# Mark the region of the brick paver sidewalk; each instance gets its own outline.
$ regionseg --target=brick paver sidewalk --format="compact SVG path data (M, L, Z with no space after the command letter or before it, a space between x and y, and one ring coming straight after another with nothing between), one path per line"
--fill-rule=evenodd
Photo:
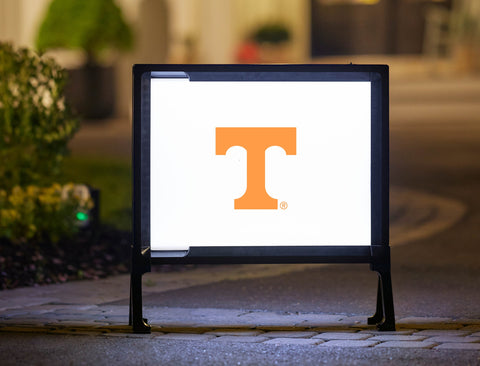
M459 349L480 351L480 319L416 318L404 318L397 321L397 332L379 332L373 327L365 324L366 316L346 316L326 314L280 314L272 312L216 309L158 308L148 307L145 311L153 326L151 334L133 334L128 326L128 306L113 306L48 304L0 312L0 332L42 333L53 335L73 335L101 337L151 338L160 341L164 340L216 342L259 343L281 345L299 345L325 347L381 347L437 349Z

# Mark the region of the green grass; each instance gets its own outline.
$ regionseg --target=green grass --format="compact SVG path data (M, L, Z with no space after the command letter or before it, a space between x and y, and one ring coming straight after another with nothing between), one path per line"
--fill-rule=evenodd
M116 159L96 157L73 157L71 156L66 158L64 165L64 171L59 183L65 183L70 182L87 184L100 190L100 215L101 223L107 224L123 230L131 230L131 224L132 212L131 208L132 186L131 165L129 160Z

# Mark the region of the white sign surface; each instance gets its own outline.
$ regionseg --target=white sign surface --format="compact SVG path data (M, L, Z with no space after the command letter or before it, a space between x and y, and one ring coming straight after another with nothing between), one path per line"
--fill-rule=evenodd
M191 82L187 79L172 79L159 78L151 80L151 182L151 250L185 250L193 246L258 246L371 245L371 142L371 118L370 82Z

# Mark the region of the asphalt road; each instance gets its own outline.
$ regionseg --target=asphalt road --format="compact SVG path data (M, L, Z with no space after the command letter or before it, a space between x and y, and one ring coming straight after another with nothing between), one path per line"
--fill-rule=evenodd
M256 365L355 365L359 366L384 365L463 365L479 365L478 352L461 350L453 351L441 350L411 349L407 350L399 348L382 349L328 348L290 345L280 346L251 343L190 342L166 341L159 342L151 339L82 337L78 336L45 336L32 334L19 336L0 335L0 342L2 346L3 365L60 365L169 365L173 366L184 365ZM26 352L17 352L23 348Z

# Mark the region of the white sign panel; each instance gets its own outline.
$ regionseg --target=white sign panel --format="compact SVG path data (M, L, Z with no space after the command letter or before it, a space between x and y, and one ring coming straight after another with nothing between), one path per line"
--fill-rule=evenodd
M221 81L191 82L187 79L151 79L151 146L150 187L151 249L176 251L195 246L254 246L371 245L371 115L370 82L231 82Z

